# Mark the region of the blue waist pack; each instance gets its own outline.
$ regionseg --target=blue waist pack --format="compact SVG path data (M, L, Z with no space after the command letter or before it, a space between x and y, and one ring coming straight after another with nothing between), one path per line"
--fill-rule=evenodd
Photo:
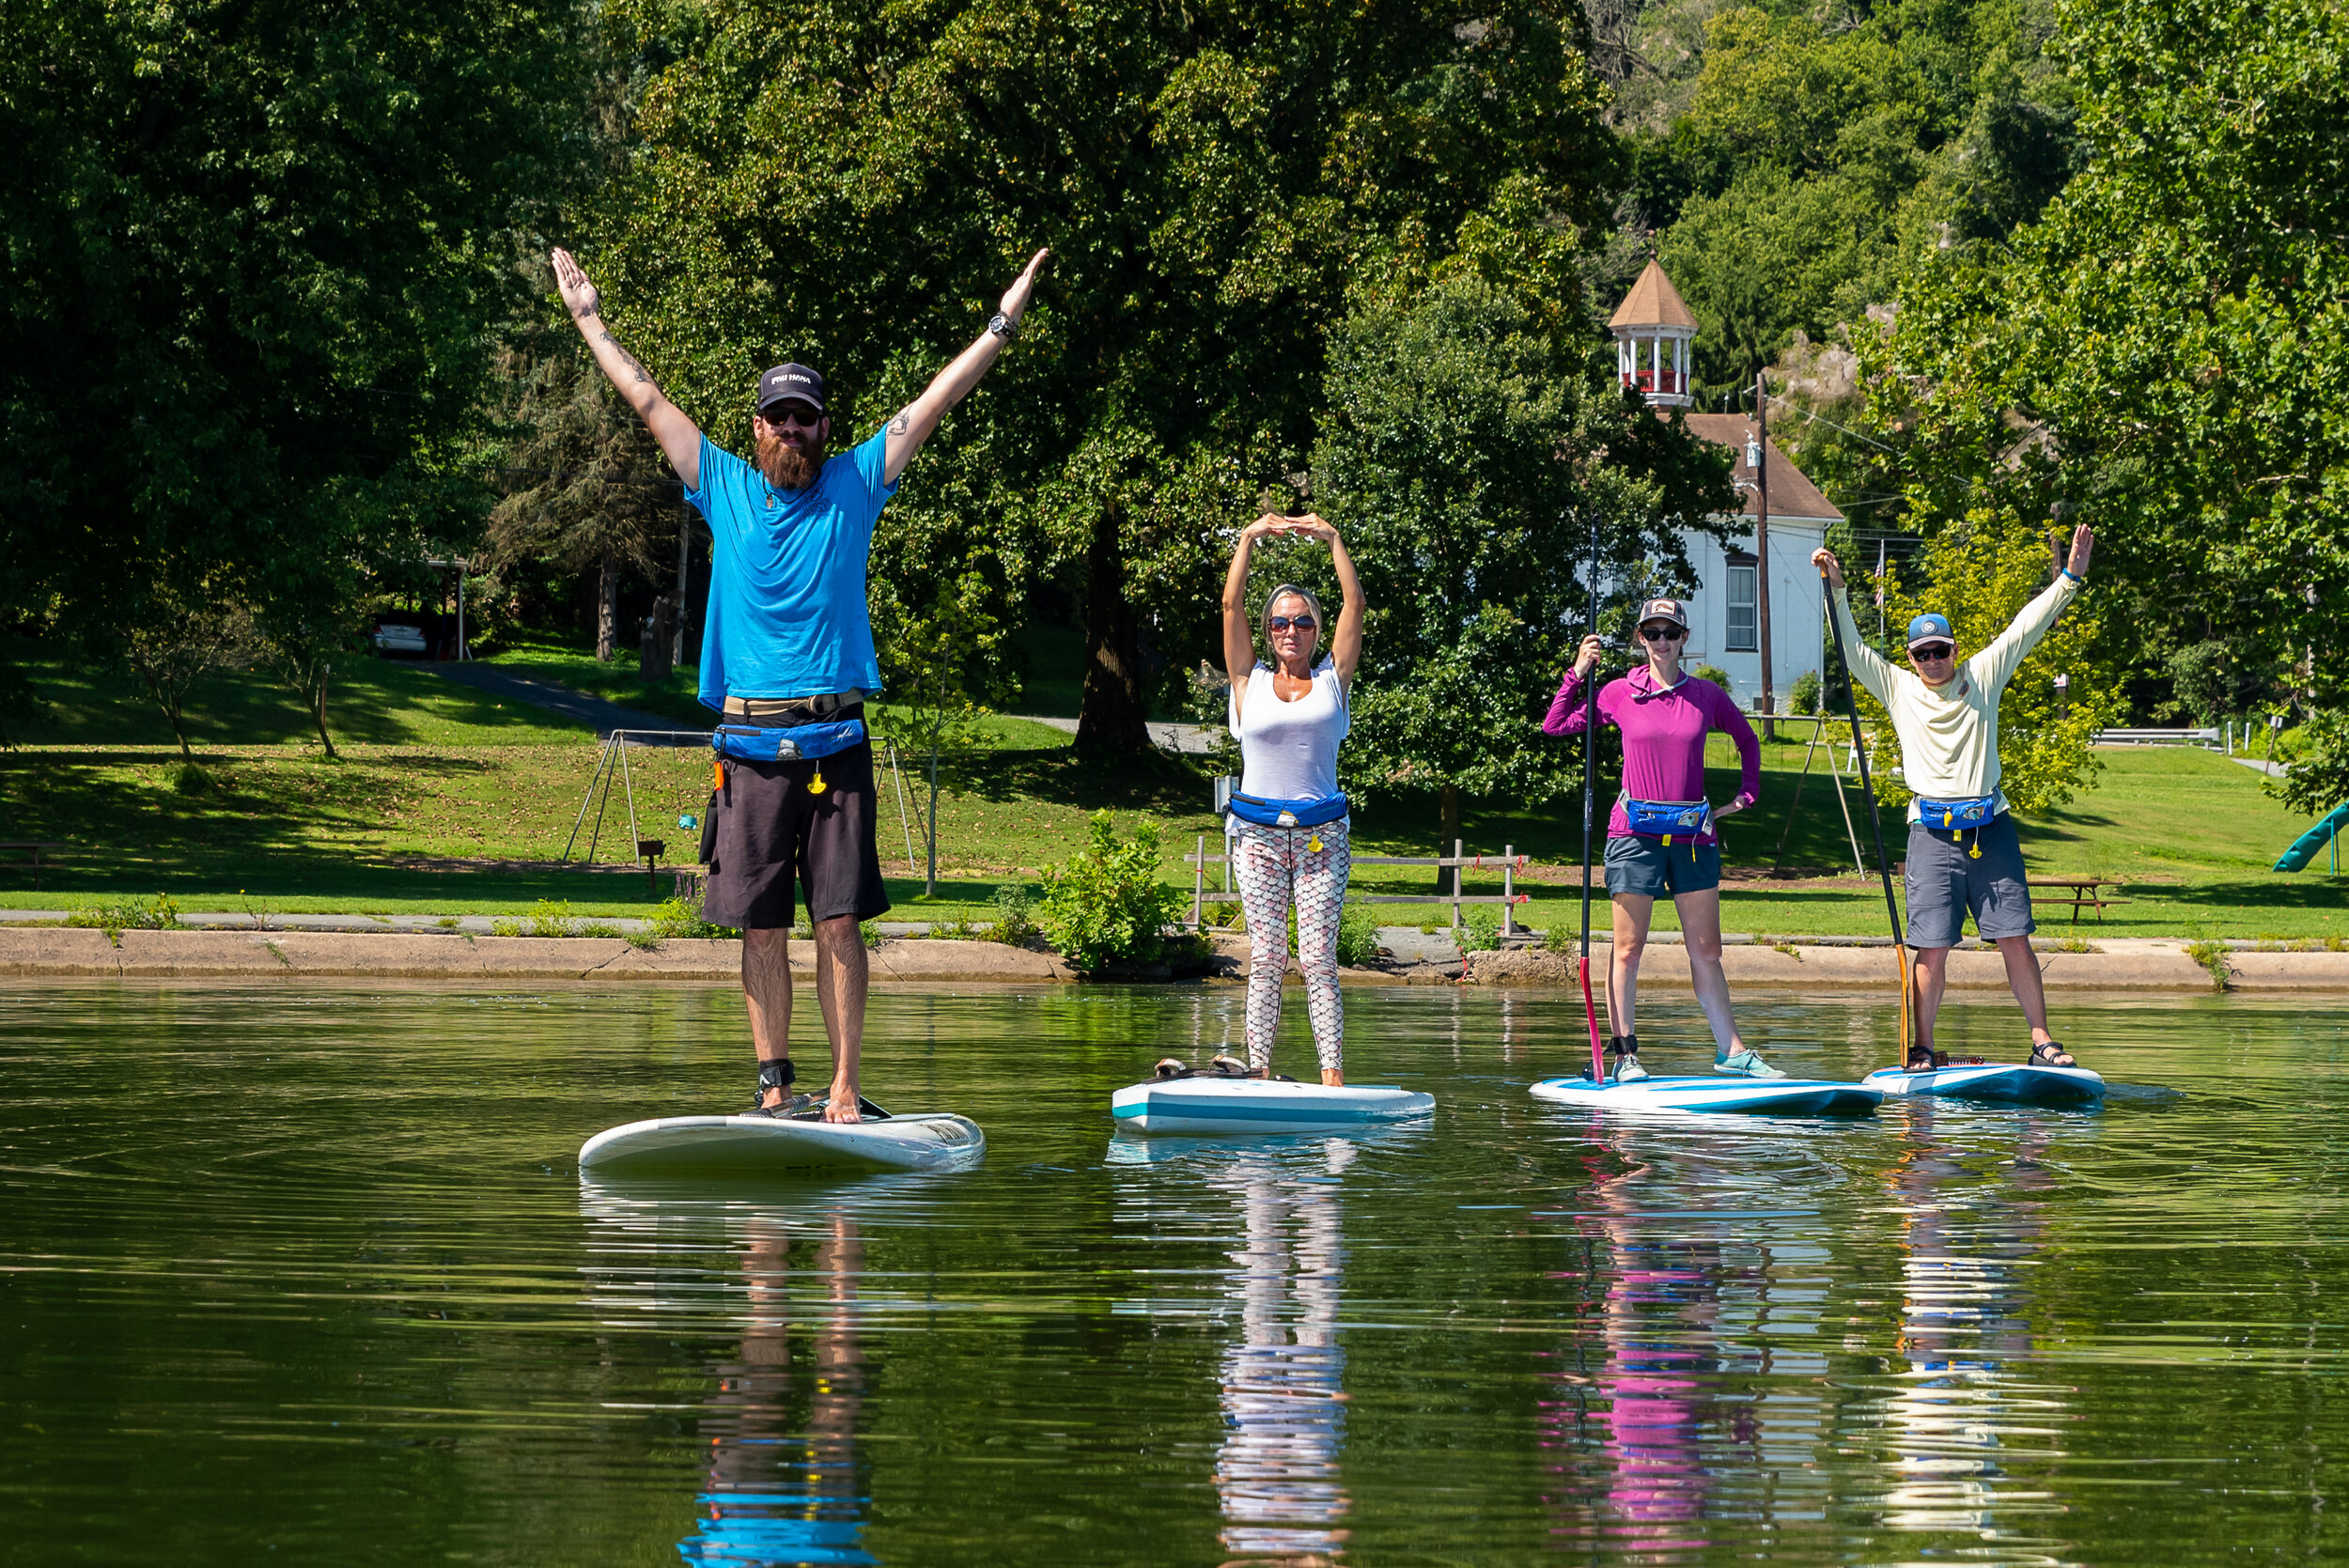
M1668 847L1675 834L1699 837L1710 828L1711 820L1709 803L1702 800L1694 801L1650 801L1638 800L1626 795L1619 798L1630 831L1638 836L1659 837Z
M865 742L867 736L862 718L786 727L771 727L722 724L712 733L713 749L722 756L739 760L772 761L819 760Z
M1922 824L1930 828L1945 830L1959 830L1981 827L1991 820L1996 795L1951 800L1938 800L1920 797L1918 801Z
M1286 829L1318 827L1346 815L1349 808L1346 797L1342 793L1315 800L1266 800L1235 792L1228 798L1227 808L1238 819L1259 826Z

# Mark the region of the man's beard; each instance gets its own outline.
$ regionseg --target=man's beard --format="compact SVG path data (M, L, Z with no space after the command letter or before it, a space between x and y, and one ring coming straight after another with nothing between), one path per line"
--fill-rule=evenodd
M780 490L802 490L814 483L826 459L821 445L817 444L812 452L803 452L779 434L770 433L757 438L757 466L771 486Z

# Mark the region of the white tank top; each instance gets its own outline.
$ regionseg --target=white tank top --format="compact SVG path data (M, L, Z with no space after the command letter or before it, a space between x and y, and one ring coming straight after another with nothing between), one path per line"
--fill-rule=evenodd
M1295 702L1284 702L1275 694L1273 670L1259 661L1249 675L1242 701L1227 700L1230 733L1241 745L1244 765L1239 792L1263 800L1317 800L1337 794L1336 762L1339 746L1349 728L1347 699L1330 660L1326 657L1314 673L1310 690Z

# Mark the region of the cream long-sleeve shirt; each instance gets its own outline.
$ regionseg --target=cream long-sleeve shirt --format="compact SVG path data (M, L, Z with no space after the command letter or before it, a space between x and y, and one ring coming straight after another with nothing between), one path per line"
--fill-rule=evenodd
M2034 598L1996 640L1963 661L1952 680L1938 689L1929 686L1911 670L1891 664L1862 641L1842 589L1833 591L1833 604L1854 675L1888 708L1902 747L1903 781L1912 793L1906 820L1920 821L1919 797L1952 800L1995 795L1994 813L2009 807L1999 787L1999 707L2003 689L2024 659L2051 628L2080 589L2079 580L2060 573L2054 582Z

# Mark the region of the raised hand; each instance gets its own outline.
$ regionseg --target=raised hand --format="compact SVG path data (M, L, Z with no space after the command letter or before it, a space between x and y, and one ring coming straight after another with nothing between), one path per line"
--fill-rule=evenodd
M1811 562L1813 567L1824 571L1833 588L1839 590L1844 588L1844 580L1840 564L1832 551L1822 547L1812 553Z
M559 290L568 312L576 319L586 319L599 315L599 291L567 250L556 248L551 254Z
M1574 667L1577 676L1587 677L1601 657L1604 644L1600 636L1595 633L1584 637L1579 646Z
M2071 544L2068 568L2075 578L2084 578L2088 567L2095 537L2089 525L2083 522L2076 527Z
M1338 530L1316 514L1310 514L1285 519L1286 532L1294 536L1309 538L1327 544L1335 542L1338 537Z
M1026 267L1003 296L999 307L1000 313L1017 325L1031 302L1040 269L1050 254L1048 247L1037 251Z

